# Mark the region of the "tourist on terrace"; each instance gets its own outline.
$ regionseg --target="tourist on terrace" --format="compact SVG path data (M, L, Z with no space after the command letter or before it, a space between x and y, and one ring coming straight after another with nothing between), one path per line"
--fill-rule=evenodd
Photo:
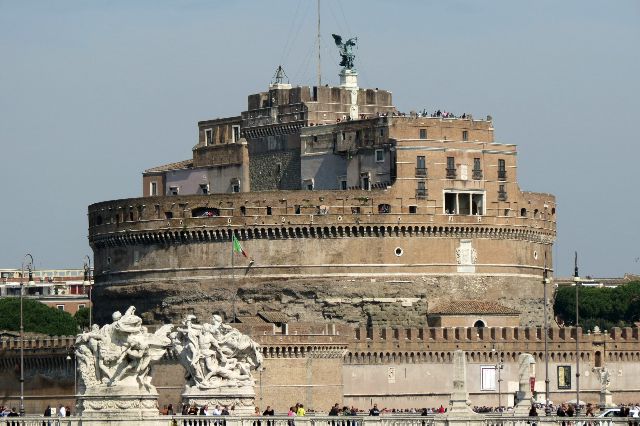
M254 416L259 417L261 416L260 409L258 406L256 406L254 412ZM253 422L253 426L261 426L261 421L259 420L254 420Z
M288 426L295 426L295 423L293 419L296 415L295 413L295 409L292 405L289 410L287 414L287 416L291 418L292 419L288 420Z
M369 414L371 416L380 416L380 411L378 408L377 404L374 404L372 408L370 409Z
M296 412L296 416L301 417L305 416L306 412L304 408L303 404L300 403L298 407Z

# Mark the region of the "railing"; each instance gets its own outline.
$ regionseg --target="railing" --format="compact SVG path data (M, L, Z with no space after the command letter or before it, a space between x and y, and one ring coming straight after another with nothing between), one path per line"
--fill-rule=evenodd
M154 426L444 426L456 420L456 416L446 414L442 416L399 415L387 414L380 416L359 415L355 416L312 416L298 417L276 416L174 416L160 416L135 420L135 425ZM617 417L608 418L592 417L571 417L543 416L539 417L517 416L507 413L500 415L492 413L487 415L479 414L477 421L473 420L469 423L468 417L464 417L464 423L487 426L627 426L638 426L640 419ZM67 417L63 418L34 416L0 418L0 426L60 426L111 425L123 426L131 424L132 420L127 418L102 420L97 418Z
M454 168L447 168L446 171L446 178L451 179L455 179L456 177L456 169Z
M475 180L480 180L483 178L483 174L482 170L476 169L475 168L472 172L472 179Z
M507 173L506 170L498 170L498 180L502 181L506 181L507 177Z
M416 189L416 194L415 198L418 199L425 199L427 196L427 189Z
M416 167L415 172L415 176L418 177L427 177L427 168L425 167Z
M505 191L498 191L498 201L507 201L507 192Z

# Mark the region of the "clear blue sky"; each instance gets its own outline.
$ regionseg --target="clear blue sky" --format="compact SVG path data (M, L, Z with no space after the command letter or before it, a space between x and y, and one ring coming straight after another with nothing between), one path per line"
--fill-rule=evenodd
M0 177L2 184L0 208L0 267L19 267L25 252L33 253L38 268L81 267L84 254L88 254L86 208L92 202L141 195L141 170L157 165L188 158L196 141L198 120L238 114L246 105L246 95L265 89L277 65L282 62L293 84L314 84L315 1L105 1L0 1ZM579 250L582 275L619 276L627 272L640 273L640 242L638 177L640 101L640 4L637 0L608 2L583 1L352 1L322 0L323 81L337 83L338 57L330 33L359 36L356 62L362 86L390 89L400 110L443 108L452 111L494 116L497 141L519 145L519 182L523 190L555 193L558 204L559 232L555 250L557 274L571 274L573 250Z

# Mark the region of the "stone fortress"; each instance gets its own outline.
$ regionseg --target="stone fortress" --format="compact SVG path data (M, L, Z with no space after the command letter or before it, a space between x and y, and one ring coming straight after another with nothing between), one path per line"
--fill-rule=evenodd
M323 412L336 402L347 405L399 408L446 405L452 390L451 366L464 350L466 386L473 405L512 405L518 386L518 358L526 351L538 365L535 388L539 401L544 388L543 276L552 269L552 247L556 233L556 207L554 195L521 191L517 181L516 146L495 142L492 120L445 114L399 113L388 90L360 88L353 66L341 69L339 86L292 87L280 66L266 92L249 95L247 109L237 116L201 121L191 159L151 168L143 173L143 197L101 202L88 207L89 235L95 262L94 317L99 324L109 323L112 311L134 305L148 329L187 318L218 315L259 344L265 368L255 373L255 405L271 405L281 413L296 401ZM616 401L634 402L640 390L632 380L640 374L638 328L586 331L554 326L548 331L550 399L561 403L575 395L576 338L579 334L583 399L597 402L602 388L595 372L606 369ZM57 338L52 341L27 341L27 383L42 384L51 377L73 397L65 355L74 345L75 339ZM179 359L168 351L158 363L152 381L161 405L180 401L187 384ZM14 364L18 346L15 339L2 340L4 404L15 400ZM40 412L50 385L29 390L28 407ZM233 237L240 242L247 258L233 253Z
M147 321L167 321L191 312L201 317L215 311L230 320L263 312L280 312L290 321L315 322L332 321L354 325L427 326L427 314L452 301L471 300L491 302L497 312L480 311L470 325L503 326L501 311L516 312L519 325L541 325L543 317L542 282L543 269L552 265L552 246L556 233L556 206L554 195L520 191L517 179L516 146L495 142L492 118L476 119L469 114L459 117L399 113L388 90L359 88L355 69L341 69L339 87L291 86L280 67L267 91L249 95L247 109L236 116L198 122L199 137L191 159L145 170L143 174L143 197L102 202L89 206L89 238L95 257L95 299L113 302L103 310L96 306L96 318L106 320L112 306L136 305ZM232 257L232 234L238 239L251 258Z

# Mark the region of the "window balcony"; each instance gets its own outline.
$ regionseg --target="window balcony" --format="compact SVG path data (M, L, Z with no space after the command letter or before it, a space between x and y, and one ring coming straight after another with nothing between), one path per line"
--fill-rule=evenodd
M455 179L456 177L456 168L447 168L446 171L446 178L451 179Z
M498 191L498 201L507 201L507 192L505 191Z
M415 199L426 199L428 194L426 187L425 189L416 189Z
M415 172L415 176L418 177L427 177L427 168L425 167L416 167Z
M507 179L507 174L506 170L498 170L498 180L501 181L506 181Z
M483 178L483 174L482 170L476 169L475 168L472 172L472 179L475 180L482 180Z

